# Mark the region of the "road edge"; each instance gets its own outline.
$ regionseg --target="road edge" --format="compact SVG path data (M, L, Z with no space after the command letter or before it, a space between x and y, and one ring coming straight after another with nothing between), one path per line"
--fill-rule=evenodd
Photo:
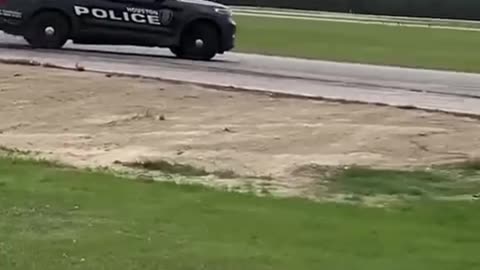
M389 107L407 110L414 110L433 113L439 113L459 117L463 117L480 120L480 114L468 113L437 109L433 109L425 108L413 105L398 105L385 102L373 102L340 98L332 98L320 96L313 96L305 94L297 94L277 92L271 90L258 88L251 88L236 86L211 83L195 82L176 79L172 79L156 76L152 76L119 72L114 72L98 70L79 65L71 66L62 65L22 58L9 59L0 57L0 64L28 66L55 69L66 70L80 72L88 72L100 74L103 74L108 77L120 77L144 79L154 80L174 84L188 84L208 88L219 91L232 92L241 92L260 95L265 95L274 98L287 98L313 100L337 103L342 104L360 104L384 107Z

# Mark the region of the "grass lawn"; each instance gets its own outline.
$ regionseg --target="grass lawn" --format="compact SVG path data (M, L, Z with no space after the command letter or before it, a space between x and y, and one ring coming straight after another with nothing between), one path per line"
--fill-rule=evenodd
M480 195L480 181L478 169L466 168L459 167L436 169L429 172L424 170L408 171L380 170L374 170L367 168L357 167L353 167L336 174L327 184L330 192L338 191L361 196L382 195L417 196L435 198L447 196L453 197L457 196Z
M207 269L211 270L300 269L366 269L371 270L480 269L478 250L480 246L480 205L476 202L443 202L425 201L384 209L334 204L320 204L301 200L262 198L210 190L198 187L121 179L106 174L56 168L52 165L0 158L0 269L16 270L43 269L53 270L76 269L145 269Z
M384 26L380 25L367 25L351 23L309 21L290 19L260 18L241 16L236 16L238 31L237 51L317 59L375 64L441 69L475 72L480 72L480 55L478 51L480 44L480 33L464 31Z

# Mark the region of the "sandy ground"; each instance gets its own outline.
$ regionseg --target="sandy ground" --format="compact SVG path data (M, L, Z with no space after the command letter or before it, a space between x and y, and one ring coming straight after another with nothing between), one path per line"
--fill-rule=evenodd
M116 161L129 162L141 159L159 159L205 167L209 170L232 170L241 175L256 176L271 176L275 182L270 184L287 193L304 193L312 180L295 173L297 168L310 164L331 165L355 164L382 167L400 167L454 162L480 156L480 121L443 114L366 105L333 103L321 101L275 98L264 95L212 90L189 85L173 84L151 80L113 77L99 74L32 67L0 65L0 146L42 152L45 156L80 166L111 166Z

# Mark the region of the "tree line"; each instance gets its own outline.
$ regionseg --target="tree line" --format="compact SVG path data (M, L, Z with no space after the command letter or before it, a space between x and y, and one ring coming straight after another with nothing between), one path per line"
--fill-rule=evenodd
M363 14L400 16L457 19L480 20L480 0L216 0L219 2L229 5L242 5L268 7L283 8L340 12Z

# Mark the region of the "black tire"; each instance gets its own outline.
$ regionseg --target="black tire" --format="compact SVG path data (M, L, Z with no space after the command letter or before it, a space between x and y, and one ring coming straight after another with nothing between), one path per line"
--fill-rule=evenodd
M181 46L169 48L177 57L186 59L197 60L211 60L218 53L219 45L219 35L217 29L213 25L206 23L200 23L196 24L194 23L184 31L181 38L180 45ZM201 44L197 42L201 40Z
M63 15L56 12L43 12L36 15L29 21L27 29L25 36L25 40L34 48L59 49L63 47L67 41L69 37L70 31L69 22ZM52 30L53 28L53 34L51 30Z

